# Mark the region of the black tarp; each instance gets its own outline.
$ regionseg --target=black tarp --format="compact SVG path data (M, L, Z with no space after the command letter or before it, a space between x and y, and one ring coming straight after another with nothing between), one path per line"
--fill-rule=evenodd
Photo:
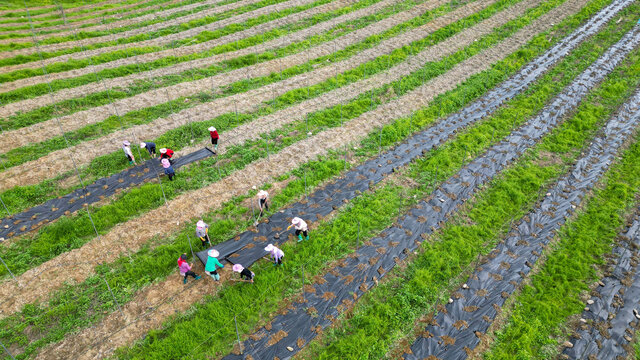
M530 271L557 230L562 227L586 194L604 174L615 158L617 152L624 142L632 133L640 120L640 91L607 123L603 133L595 138L583 157L579 159L568 174L559 180L553 189L549 191L536 209L525 216L507 236L506 240L498 245L490 255L488 261L484 263L471 275L466 283L468 287L458 289L454 302L447 304L444 311L437 314L434 320L436 325L427 326L425 334L430 336L417 339L411 347L411 354L405 354L405 359L421 359L432 356L436 359L467 359L467 351L475 348L480 340L476 333L484 334L495 318L497 311ZM616 54L615 59L604 54L593 66L600 70L603 63L611 70L627 52L619 50L633 48L640 42L640 26L637 26L622 39L620 43L608 52ZM601 72L593 76L591 71L587 70L585 74L596 82L604 76ZM580 76L576 81L587 89L593 86ZM579 102L578 98L565 98L560 106L572 101ZM441 341L444 336L453 339L454 343ZM452 324L468 324L460 329ZM577 91L574 96L585 96L583 92ZM629 47L621 47L624 43Z
M115 194L119 190L142 184L164 174L164 171L157 158L148 160L140 164L108 177L100 179L84 188L80 188L64 196L50 200L41 205L26 210L22 212L0 220L0 237L10 238L35 229L62 216L67 215L79 210L83 207ZM175 169L211 156L213 152L205 146L205 148L175 159L173 165Z
M623 0L614 3L601 11L585 25L559 42L544 54L525 66L521 71L461 111L438 123L432 127L415 135L396 147L346 173L342 178L310 195L308 201L297 202L286 209L270 217L268 223L260 223L257 228L243 233L214 247L220 252L220 259L233 263L239 263L248 267L264 255L263 247L270 243L277 244L287 240L286 234L279 239L274 239L274 235L288 226L291 218L298 215L305 220L313 222L357 196L359 192L369 189L395 168L405 165L425 152L434 148L465 127L489 115L505 102L521 93L534 81L586 38L594 33L617 13L633 1ZM199 259L206 265L208 249L197 253ZM451 188L449 192L455 193L457 189ZM482 171L474 168L472 172ZM512 141L520 141L519 137Z
M343 309L347 308L393 268L398 260L402 260L419 245L423 238L437 229L472 195L479 186L485 184L527 149L557 125L564 115L579 103L579 97L568 101L558 101L551 104L540 114L451 177L427 199L398 219L397 224L383 231L381 235L366 243L324 276L322 281L316 281L313 285L313 290L306 293L303 301L294 303L287 313L276 316L270 323L269 329L263 328L244 342L242 355L230 354L223 359L289 359L317 335L318 331L331 324ZM585 180L580 189L588 188L597 177L589 172L603 173L622 141L632 128L631 121L624 123L613 119L607 128L607 142L611 147L602 160L604 141L595 141L592 148L601 162L587 167L592 159L589 155L577 163L574 171L588 171L579 180L592 179L592 183ZM492 306L483 306L485 298L476 295L464 303L459 300L448 307L449 314L464 314L470 328L484 328L483 316L495 317L496 309ZM519 274L504 273L499 283L489 272L485 272L469 283L478 289L483 288L500 295L498 288L514 289L509 282ZM473 347L479 342L473 331L456 336L457 341ZM561 194L548 196L548 201L556 201L566 193L567 180L558 184ZM441 327L455 329L453 317L446 316L439 318ZM531 222L521 224L520 230L536 231L538 222L533 217ZM609 72L620 59L605 56L601 60L609 62ZM437 351L440 346L436 340L423 345L431 351ZM526 256L512 260L513 266L525 266ZM556 222L565 221L561 213L551 219ZM478 306L471 317L468 306ZM585 96L588 91L578 91L575 96ZM455 354L447 354L444 358L457 358ZM427 356L415 355L415 359ZM591 78L589 69L585 74ZM588 83L580 85L589 87Z

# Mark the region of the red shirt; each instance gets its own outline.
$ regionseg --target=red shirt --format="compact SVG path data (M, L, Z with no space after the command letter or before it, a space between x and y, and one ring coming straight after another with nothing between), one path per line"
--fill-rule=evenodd
M173 156L174 152L173 150L169 149L167 149L165 154L161 154L161 158L168 157L166 158L171 158Z
M212 139L217 139L219 138L219 134L218 134L217 130L215 131L210 131L210 135Z

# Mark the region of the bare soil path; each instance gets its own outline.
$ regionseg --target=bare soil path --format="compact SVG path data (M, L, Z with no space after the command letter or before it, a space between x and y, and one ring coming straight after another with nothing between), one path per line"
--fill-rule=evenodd
M286 148L268 158L256 162L218 182L198 191L182 195L170 201L168 206L151 211L138 218L118 225L111 231L98 239L29 271L19 277L21 288L11 281L4 281L0 291L0 298L4 300L0 305L0 314L6 315L37 299L46 300L53 290L60 287L65 281L81 281L94 272L94 264L83 263L85 259L97 259L100 253L100 260L106 263L112 262L123 253L137 250L155 236L162 236L175 230L176 223L162 220L168 218L181 222L194 219L217 208L232 197L248 193L252 186L270 182L279 175L327 153L331 149L335 149L360 140L375 129L425 106L438 95L450 90L473 75L490 68L493 63L503 59L533 38L537 33L550 29L554 24L580 9L586 0L571 0L551 11L499 44L459 64L447 73L437 77L406 95L391 101L346 123L341 127L327 130ZM202 199L218 199L214 203ZM74 266L60 266L64 264L74 264Z
M18 184L36 183L47 177L66 170L64 163L70 167L74 164L68 154L73 154L73 160L80 166L87 164L95 157L104 153L104 149L111 149L125 138L136 138L135 134L144 134L144 138L154 138L173 128L192 122L204 121L224 113L240 109L244 112L249 112L261 106L261 102L270 100L290 90L321 82L334 76L338 73L374 59L380 55L389 53L394 49L409 44L450 23L457 19L476 12L495 0L471 3L416 29L385 41L373 48L364 51L350 58L261 88L219 99L184 110L168 118L156 120L150 123L115 132L100 138L85 142L69 148L56 151L33 161L7 169L4 173L9 175L0 179L0 190L11 188ZM304 54L291 55L305 61L307 55L312 56L311 51L329 54L334 51L332 43L328 43ZM275 60L268 69L266 62L252 71L265 71L269 73L279 68L280 64ZM19 141L18 136L31 136L35 130L29 132L19 129L13 132L13 141ZM198 80L203 90L212 87L210 79ZM186 91L193 91L195 84L179 84ZM171 96L168 91L157 94L164 100ZM86 118L79 124L85 124L92 119ZM62 123L65 128L69 129L69 123ZM245 72L243 76L252 76L251 73ZM119 106L118 110L120 114L124 113ZM244 69L240 69L241 76ZM24 131L18 135L17 131Z

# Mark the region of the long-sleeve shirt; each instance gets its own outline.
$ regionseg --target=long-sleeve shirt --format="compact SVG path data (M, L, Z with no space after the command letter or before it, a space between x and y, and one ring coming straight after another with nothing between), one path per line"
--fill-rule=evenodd
M165 154L161 154L161 158L170 158L174 155L174 151L170 149L167 149Z
M215 131L210 131L210 135L212 139L219 139L219 135L217 131L217 130Z
M148 151L151 156L152 153L152 149L154 149L156 148L156 144L152 142L146 142L145 145L146 150Z
M218 267L223 268L224 266L219 262L217 258L212 257L208 257L207 262L205 268L206 271L211 272L216 271L216 267Z
M208 223L207 225L206 223L204 228L200 228L196 227L196 235L198 238L202 238L206 236L207 234L207 230L209 227Z
M179 270L181 275L184 276L187 272L191 270L191 266L189 265L187 261L183 261L179 266Z
M284 252L280 249L276 247L274 247L274 248L270 253L271 258L275 261L277 261L284 256Z
M294 227L296 230L307 231L308 227L307 228L307 224L304 220L300 220L300 222L299 223L294 225Z
M133 155L130 147L128 146L123 146L122 148L125 154L126 155L131 157L132 159L133 157Z

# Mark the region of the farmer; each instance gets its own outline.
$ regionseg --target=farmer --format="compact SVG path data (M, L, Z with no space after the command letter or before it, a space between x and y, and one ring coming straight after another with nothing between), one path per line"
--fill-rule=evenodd
M122 148L128 160L130 165L136 165L135 159L132 153L130 146L130 142L126 140L122 142L124 143L123 144Z
M265 209L268 211L269 210L268 199L269 195L267 191L261 189L261 190L258 191L257 196L259 204L260 210L259 218L260 217L262 216Z
M295 233L298 237L298 242L301 242L303 240L302 235L306 236L305 237L305 240L309 240L307 223L305 221L298 217L294 217L291 222L293 224L289 226L288 225L287 230L289 230L292 226L296 228Z
M174 151L170 149L165 148L161 148L160 151L160 159L168 159L168 161L172 164L173 164L173 160L170 159L174 156Z
M170 181L173 181L174 175L175 177L175 172L168 159L163 159L162 158L161 163L164 169L165 174L168 176Z
M152 142L141 142L140 144L140 148L142 149L146 149L151 157L155 157L156 155L156 144Z
M282 260L284 256L284 252L283 251L272 244L268 244L264 249L266 251L270 253L270 257L272 258L274 266L278 265L282 265Z
M219 252L214 249L208 250L208 257L207 262L205 268L205 273L211 276L215 280L219 282L220 276L217 272L217 267L224 268L224 266L218 261L217 257L219 256Z
M208 235L208 231L209 225L204 222L203 220L199 220L196 225L196 237L198 237L201 241L203 247L211 246L210 239Z
M187 261L188 258L186 253L184 253L177 259L180 275L184 277L183 283L186 284L188 276L192 276L195 280L199 280L201 277L194 273L191 269L193 265L194 264L189 264Z
M210 132L211 142L214 147L214 149L213 153L216 154L217 150L219 135L216 128L212 126L208 128L209 132Z
M234 264L232 268L233 272L238 272L240 275L241 279L249 281L252 283L254 278L255 274L249 270L245 268L240 264Z

